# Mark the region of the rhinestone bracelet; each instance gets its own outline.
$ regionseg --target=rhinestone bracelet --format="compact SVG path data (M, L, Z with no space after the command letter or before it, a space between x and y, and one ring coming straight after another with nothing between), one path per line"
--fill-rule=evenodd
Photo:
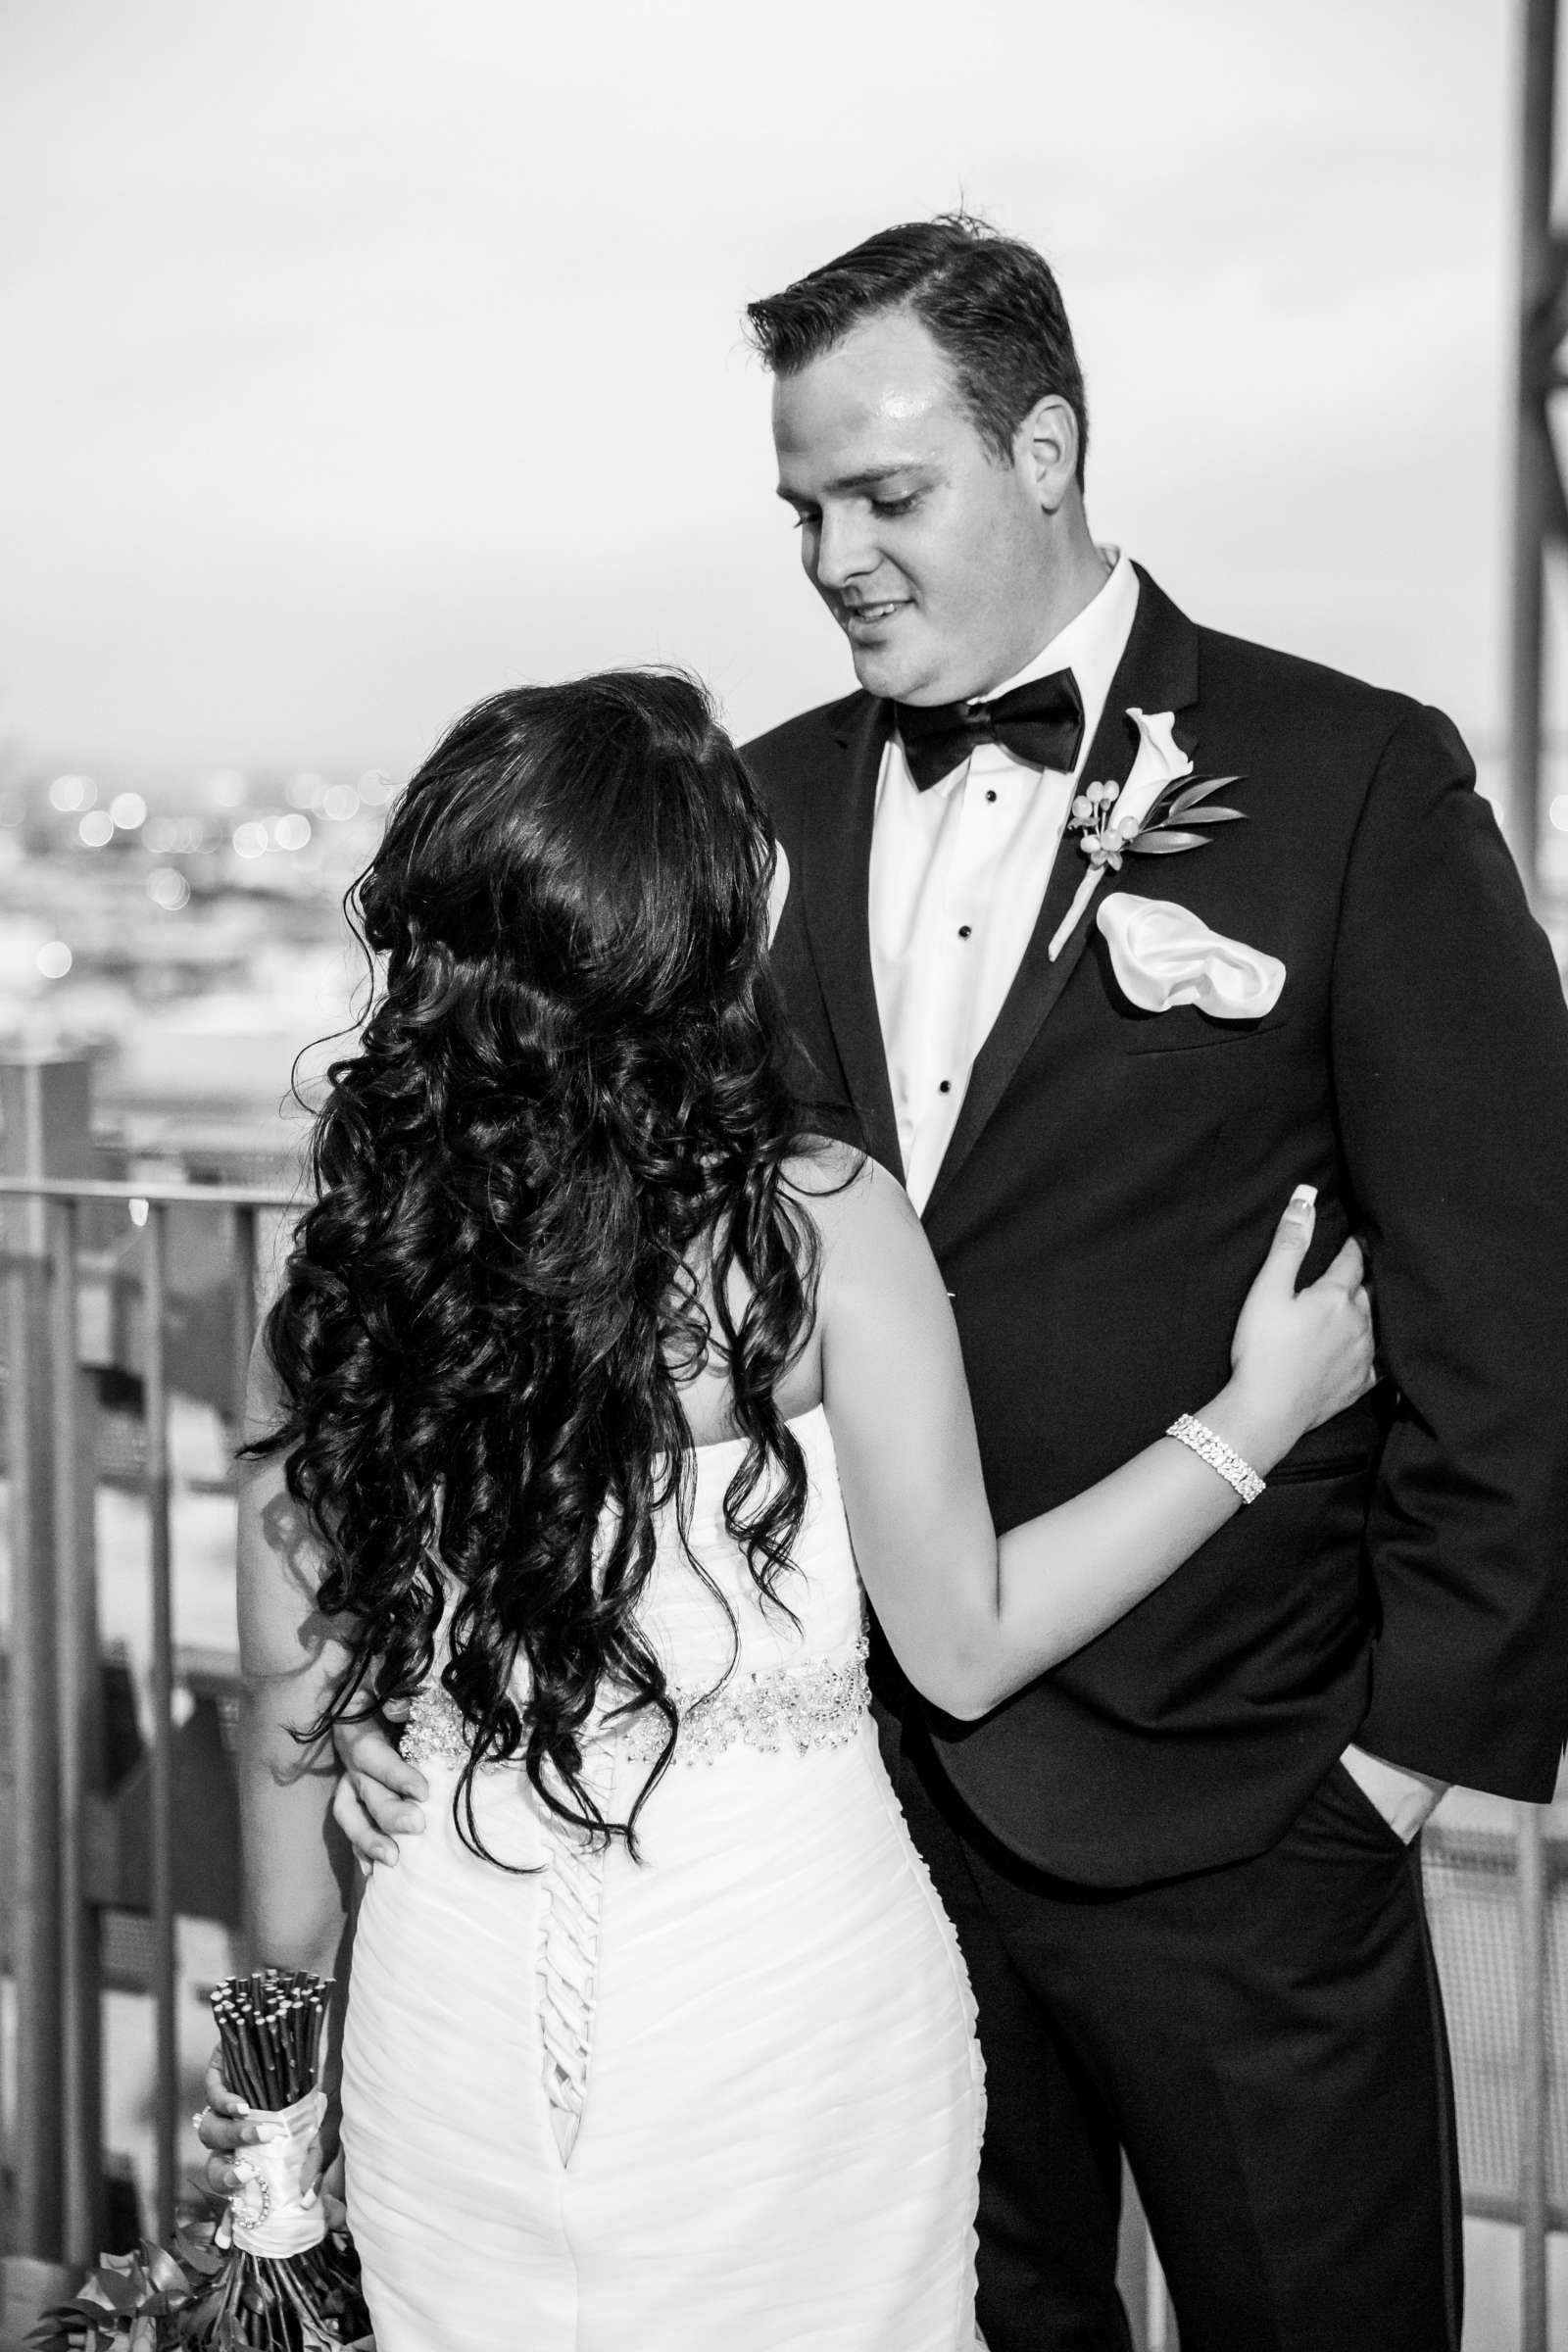
M1183 1413L1164 1433L1190 1448L1230 1485L1244 1505L1251 1504L1264 1491L1265 1482L1249 1463L1208 1427L1191 1415Z

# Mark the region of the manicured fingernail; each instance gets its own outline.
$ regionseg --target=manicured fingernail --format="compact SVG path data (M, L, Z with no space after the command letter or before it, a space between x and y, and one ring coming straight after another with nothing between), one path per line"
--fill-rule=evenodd
M1294 1207L1310 1207L1314 1205L1317 1198L1317 1187L1309 1185L1300 1185L1296 1188L1291 1197L1289 1206Z
M386 1843L377 1849L376 1860L387 1866L395 1866L398 1857L396 1844Z
M266 2118L256 2122L252 2129L254 2140L269 2143L288 2136L287 2126Z

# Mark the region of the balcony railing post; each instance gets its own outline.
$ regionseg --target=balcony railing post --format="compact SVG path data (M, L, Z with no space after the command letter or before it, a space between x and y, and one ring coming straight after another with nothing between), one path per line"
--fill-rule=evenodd
M81 1214L74 1201L48 1203L51 1249L51 1399L54 1440L55 1603L59 1722L59 1790L62 1998L63 2002L64 2247L70 2261L87 2264L105 2243L101 2061L102 2025L99 1914L93 1902L88 1859L94 1807L102 1798L106 1764L103 1690L98 1650L95 1514L96 1393L78 1358L78 1253Z
M65 2135L59 1666L57 1618L61 1500L52 1414L51 1341L56 1337L47 1212L40 1201L13 1200L5 1217L3 1296L13 1587L8 1668L15 1873L9 1900L17 2025L14 2205L9 2233L12 2252L49 2262L66 2254ZM84 1061L65 1054L17 1053L0 1061L0 1173L14 1177L68 1177L82 1170L88 1150L88 1070Z
M1547 2285L1549 2057L1547 2030L1548 1922L1544 1815L1541 1807L1520 1803L1516 1809L1518 1929L1519 1933L1519 2193L1521 2228L1521 2352L1548 2352Z
M47 1398L36 1377L47 1342L46 1267L14 1248L7 1249L3 1281L12 1566L9 1682L14 1886L8 1890L17 2021L14 2195L10 2251L50 2262L63 2254L59 1847L56 1666L53 1592L52 1478Z
M155 2128L155 2229L162 2243L171 2242L175 2215L178 2100L177 1991L173 1856L173 1613L167 1356L168 1209L155 1200L149 1205L143 1237L143 1361L146 1448L145 1493L149 1523L151 1578L151 1923L156 2062Z

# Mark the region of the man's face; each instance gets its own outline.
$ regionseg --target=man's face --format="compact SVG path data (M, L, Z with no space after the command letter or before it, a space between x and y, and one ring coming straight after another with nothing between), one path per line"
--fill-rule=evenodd
M1026 434L1009 462L999 462L981 439L963 404L945 355L920 320L902 310L864 320L823 357L774 385L773 419L781 497L797 512L805 570L848 638L859 684L874 694L922 705L957 701L988 692L1027 663L1044 640L1040 624L1051 553Z

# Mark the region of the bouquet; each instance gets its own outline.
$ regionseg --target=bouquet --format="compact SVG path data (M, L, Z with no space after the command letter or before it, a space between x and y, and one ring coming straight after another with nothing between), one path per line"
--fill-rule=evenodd
M314 1976L270 1970L217 1985L212 1995L227 2083L249 2102L264 2135L235 2160L244 2181L220 2221L178 2231L173 2255L147 2240L134 2255L105 2256L73 2300L46 2315L28 2341L40 2352L374 2352L351 2245L343 2232L331 2233L317 2191L306 2198L301 2183L306 2148L318 2128L326 2105L318 2081L320 2040L330 1984Z

